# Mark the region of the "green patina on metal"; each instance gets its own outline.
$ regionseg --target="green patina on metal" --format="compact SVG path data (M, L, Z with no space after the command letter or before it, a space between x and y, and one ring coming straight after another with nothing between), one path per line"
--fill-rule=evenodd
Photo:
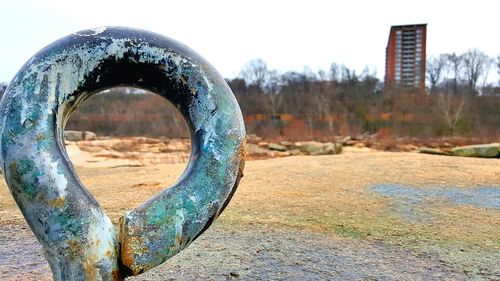
M222 77L201 57L181 43L154 33L126 28L109 27L82 31L63 38L46 47L28 61L13 79L0 103L0 144L2 163L9 188L34 233L42 245L56 280L120 280L129 275L139 274L162 263L189 245L219 216L231 198L242 176L245 132L240 109L231 91ZM106 88L123 85L146 89L161 95L173 103L185 118L192 135L192 152L188 166L176 184L164 190L137 208L126 213L120 220L120 226L114 226L95 200L79 181L64 150L62 134L65 123L81 101Z

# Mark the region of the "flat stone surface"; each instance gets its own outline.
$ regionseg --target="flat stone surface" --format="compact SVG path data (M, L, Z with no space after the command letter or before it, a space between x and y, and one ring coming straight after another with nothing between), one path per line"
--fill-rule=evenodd
M499 156L500 154L500 144L498 143L491 143L493 144L472 145L466 146L462 146L454 148L452 150L453 155L458 156L471 157L475 157L494 158Z

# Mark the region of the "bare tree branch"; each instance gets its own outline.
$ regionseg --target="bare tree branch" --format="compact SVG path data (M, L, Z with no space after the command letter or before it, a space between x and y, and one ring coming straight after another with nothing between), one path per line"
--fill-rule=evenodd
M240 74L245 80L249 85L253 85L257 86L261 90L262 90L269 73L268 69L267 64L264 60L260 59L256 59L248 62L243 68L240 73Z
M446 65L446 57L445 55L441 55L437 57L431 57L427 60L426 65L426 70L427 78L430 84L430 87L431 93L434 93L437 87L437 86L441 81L442 80Z
M461 94L460 98L455 95L451 95L444 93L446 92L442 92L438 94L439 97L438 102L438 106L442 114L444 120L452 136L455 133L457 124L460 119L464 109L465 103L465 96Z
M473 49L461 55L463 66L464 76L466 80L468 87L472 90L477 90L477 83L480 78L484 76L487 76L492 62L491 58L482 52L477 49Z

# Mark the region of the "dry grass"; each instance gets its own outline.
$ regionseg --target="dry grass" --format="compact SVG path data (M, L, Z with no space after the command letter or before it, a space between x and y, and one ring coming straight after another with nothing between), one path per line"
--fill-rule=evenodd
M243 228L247 225L256 224L268 227L286 229L293 228L335 236L344 236L402 246L422 254L435 253L446 262L464 271L479 272L485 268L495 268L500 258L500 209L482 208L467 205L455 205L445 200L426 202L415 205L411 211L418 219L409 221L398 211L403 202L394 197L383 196L370 190L369 186L380 183L392 183L413 186L424 189L434 186L469 188L483 185L500 187L500 160L451 157L406 153L367 152L363 153L351 153L333 156L301 156L246 162L245 175L233 200L219 219L218 223L237 228ZM95 168L78 167L78 173L85 184L115 222L127 210L136 206L166 186L172 184L183 171L185 164L174 164L139 167ZM0 225L20 223L22 218L3 181L0 187Z

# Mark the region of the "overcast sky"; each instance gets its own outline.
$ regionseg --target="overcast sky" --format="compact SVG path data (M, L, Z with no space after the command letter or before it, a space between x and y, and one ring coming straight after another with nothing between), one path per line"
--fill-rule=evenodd
M171 37L186 44L203 56L226 78L236 77L243 65L251 59L260 58L268 62L269 67L280 71L293 70L302 71L306 65L313 70L328 69L332 62L343 64L360 72L367 66L380 78L384 77L385 50L391 25L428 23L427 55L449 52L461 53L475 47L493 57L500 54L499 18L500 0L484 1L419 0L411 1L398 0L356 1L317 1L313 0L293 1L250 0L204 1L183 0L169 1L126 0L116 1L95 0L77 1L0 0L0 81L8 82L25 62L40 49L59 38L76 31L101 26L115 25L133 27L149 30ZM497 79L496 70L492 69L490 79Z

